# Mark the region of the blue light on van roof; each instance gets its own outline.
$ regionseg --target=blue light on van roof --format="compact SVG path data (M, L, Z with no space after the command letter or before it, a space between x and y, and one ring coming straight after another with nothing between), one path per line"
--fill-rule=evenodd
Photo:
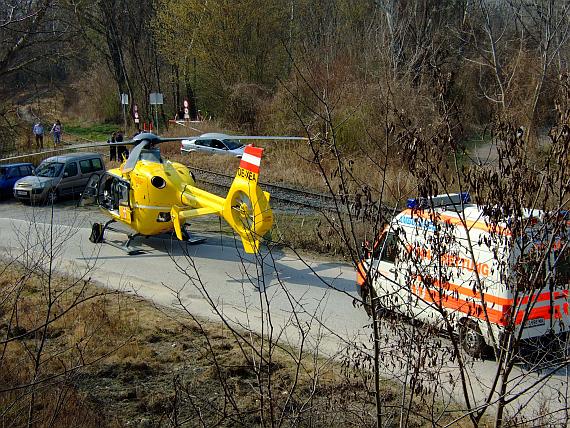
M420 207L420 203L418 199L414 198L410 198L408 199L407 200L407 208L412 209L417 209Z
M439 195L431 197L429 200L424 198L411 198L407 199L407 208L412 209L420 209L427 208L431 204L433 204L433 207L441 207L449 205L460 205L461 203L466 204L470 203L471 200L469 192L462 192L460 193Z
M470 203L471 199L470 198L470 194L467 192L461 192L460 195L461 201L465 204Z

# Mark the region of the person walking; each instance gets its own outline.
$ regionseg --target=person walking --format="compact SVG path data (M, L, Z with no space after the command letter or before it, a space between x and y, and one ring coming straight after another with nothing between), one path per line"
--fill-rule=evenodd
M116 139L116 132L113 132L108 142L110 145L110 161L116 161L117 157L117 146L115 145Z
M61 139L62 129L61 122L57 119L52 128L50 132L53 134L54 140L54 146L56 146L61 143Z
M43 138L44 130L43 126L41 122L37 122L33 127L33 133L35 136L36 143L36 147L39 149L43 149Z

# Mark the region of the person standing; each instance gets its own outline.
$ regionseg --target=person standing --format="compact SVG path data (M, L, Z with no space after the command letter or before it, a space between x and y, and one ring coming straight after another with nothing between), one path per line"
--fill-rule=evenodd
M125 145L120 145L118 146L117 147L117 153L118 157L121 162L129 157L129 152ZM116 143L123 142L124 138L123 133L119 130L116 134Z
M54 140L54 146L56 146L61 143L61 139L62 129L61 122L57 119L52 128L50 132L53 134Z
M110 145L110 161L116 161L117 157L117 146L115 145L116 141L116 132L113 132L108 142Z
M43 149L43 138L44 130L43 126L41 122L37 122L33 127L33 132L35 136L36 143L36 147L39 149Z

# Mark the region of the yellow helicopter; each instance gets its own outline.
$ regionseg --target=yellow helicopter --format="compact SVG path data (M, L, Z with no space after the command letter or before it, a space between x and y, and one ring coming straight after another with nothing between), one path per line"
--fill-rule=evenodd
M143 251L129 246L136 236L150 236L174 231L178 239L193 244L203 242L203 239L192 240L186 228L189 219L205 215L216 215L224 219L240 237L245 251L249 253L259 252L261 238L272 228L273 214L269 203L270 195L259 187L258 180L263 149L249 145L245 147L236 175L225 198L210 193L198 187L190 170L182 164L163 159L157 146L162 142L187 140L192 137L160 137L152 133L140 133L131 140L112 144L121 145L136 144L129 156L119 167L92 176L83 191L79 206L98 205L110 218L105 224L93 223L90 240L95 243L107 243L125 250L129 254L136 254ZM105 230L116 230L110 226L116 222L126 224L137 233L128 235L128 240L122 245L104 239ZM244 137L252 139L305 140L301 137ZM108 142L70 147L67 149L108 146Z
M128 249L133 237L157 235L174 230L178 239L192 243L198 243L204 240L191 240L185 226L190 219L200 216L214 214L224 219L240 237L246 253L256 253L259 249L260 238L272 228L273 216L269 201L270 195L259 187L258 180L263 148L246 146L234 180L225 199L198 187L189 169L182 164L165 160L161 156L157 144L164 142L184 140L189 137L162 138L150 133L141 133L126 144L137 144L131 152L127 160L118 168L108 170L101 176L95 175L91 177L82 195L80 205L96 204L112 218L103 225L94 223L90 240L94 242L104 242L104 233L113 222L122 222L136 231L121 248L132 254L140 251Z

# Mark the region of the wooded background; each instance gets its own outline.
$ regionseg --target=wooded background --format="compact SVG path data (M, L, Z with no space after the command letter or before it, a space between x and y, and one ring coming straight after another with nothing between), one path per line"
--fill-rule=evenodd
M456 131L467 138L479 135L496 112L529 129L531 138L554 122L554 94L568 85L567 76L570 22L568 1L542 0L312 0L141 0L29 0L0 0L0 111L4 138L15 132L14 104L21 101L22 94L54 88L65 94L65 109L84 120L122 123L118 93L127 93L138 106L141 117L150 119L149 92L163 92L166 100L159 117L164 122L180 110L184 99L189 99L193 119L199 112L245 132L302 132L299 119L308 124L316 120L307 106L318 104L319 97L332 98L339 142L349 147L368 139L381 139L384 134L384 117L398 112L424 130L439 119L442 96L463 124ZM311 80L312 85L303 85L303 80Z

